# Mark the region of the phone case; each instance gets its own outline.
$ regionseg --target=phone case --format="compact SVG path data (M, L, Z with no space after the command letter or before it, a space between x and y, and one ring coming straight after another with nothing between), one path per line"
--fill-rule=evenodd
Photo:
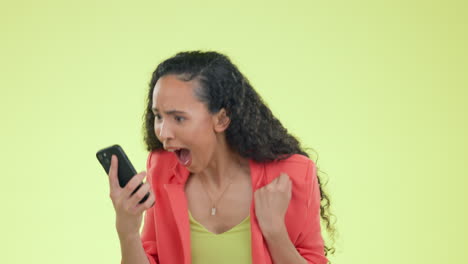
M117 144L108 147L100 150L96 153L96 157L103 167L107 174L109 174L111 159L112 155L116 155L118 159L118 172L117 172L119 184L121 188L125 187L132 177L134 177L137 173L129 159L121 147ZM139 203L145 202L149 196L149 191ZM140 188L143 182L132 192L131 196Z

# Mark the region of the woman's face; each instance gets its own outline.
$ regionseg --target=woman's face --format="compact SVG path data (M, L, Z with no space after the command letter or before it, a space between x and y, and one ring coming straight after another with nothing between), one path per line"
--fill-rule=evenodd
M152 108L155 115L154 126L156 136L163 145L166 150L171 151L182 148L187 150L173 152L179 159L180 163L190 169L191 172L198 172L206 167L216 149L217 140L216 136L215 115L210 114L205 104L197 100L194 94L194 89L198 86L198 82L194 80L186 82L179 79L174 75L165 75L158 80L155 86L152 99L153 103Z

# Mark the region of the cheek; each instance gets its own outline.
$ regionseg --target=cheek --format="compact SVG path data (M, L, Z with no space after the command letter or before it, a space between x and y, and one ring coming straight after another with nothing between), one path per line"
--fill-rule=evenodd
M216 137L212 133L205 131L200 131L202 132L196 135L198 136L192 136L191 140L193 148L193 153L196 158L196 160L202 161L204 162L210 159L213 154L216 150L218 142L217 141Z
M213 131L210 130L205 128L199 128L193 131L190 136L192 137L194 142L203 146L207 147L212 145L215 138L215 134L214 136Z
M159 136L161 129L161 127L159 123L158 125L155 121L155 124L153 128L153 130L157 138L160 139Z
M216 139L212 132L212 131L206 129L202 127L198 127L190 129L181 130L179 136L181 140L183 136L185 142L192 147L195 152L200 155L204 155L204 153L209 152L213 148L216 143Z
M204 138L208 135L209 135L209 131L206 124L198 120L194 119L177 129L179 133L181 136L183 135L185 139L191 140L190 139L198 141Z

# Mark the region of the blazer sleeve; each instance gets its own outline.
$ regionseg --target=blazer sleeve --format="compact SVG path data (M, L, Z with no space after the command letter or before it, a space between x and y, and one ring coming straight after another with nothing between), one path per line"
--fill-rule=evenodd
M141 239L144 250L149 260L150 264L159 264L157 245L156 236L156 227L155 210L155 206L147 209L145 214L144 221L144 225L141 234ZM153 195L155 191L153 187L153 183L152 178L153 173L151 170L151 162L152 152L150 152L147 161L147 175L146 182L149 182L152 188Z
M325 257L324 250L324 241L321 234L320 219L320 200L321 196L316 171L316 167L313 161L309 160L306 175L306 183L308 184L307 207L306 219L295 246L300 255L306 259L308 264L324 264L328 263L328 259Z

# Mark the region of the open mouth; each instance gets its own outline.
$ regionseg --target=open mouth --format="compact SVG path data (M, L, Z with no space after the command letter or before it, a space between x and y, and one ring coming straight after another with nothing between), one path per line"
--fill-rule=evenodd
M180 148L182 149L175 150L175 153L180 163L181 163L186 166L187 165L190 163L191 159L191 155L190 150L184 148Z

